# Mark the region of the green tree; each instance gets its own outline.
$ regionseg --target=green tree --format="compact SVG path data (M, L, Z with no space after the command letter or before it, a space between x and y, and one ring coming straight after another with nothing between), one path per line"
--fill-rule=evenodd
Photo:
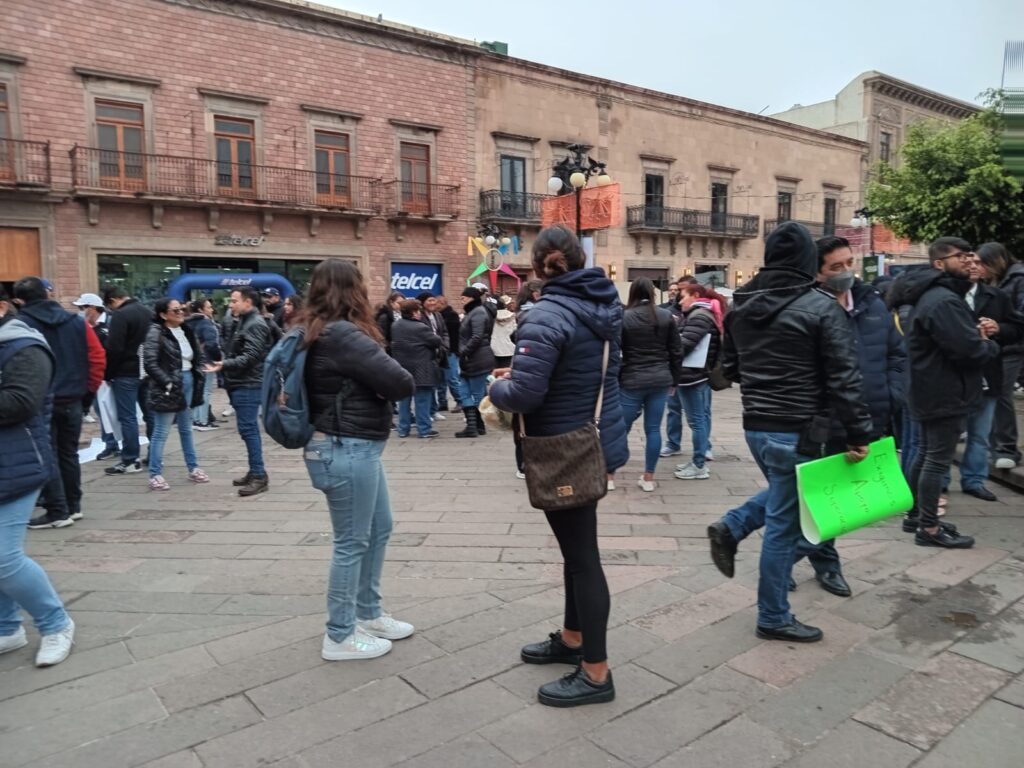
M1002 124L998 101L994 101L985 110L959 123L920 122L911 126L901 150L901 164L898 168L881 163L874 168L865 199L877 218L898 235L919 242L927 242L941 236L960 236L975 245L990 241L1001 242L1020 258L1024 258L1024 188L1003 166L999 150L999 140Z

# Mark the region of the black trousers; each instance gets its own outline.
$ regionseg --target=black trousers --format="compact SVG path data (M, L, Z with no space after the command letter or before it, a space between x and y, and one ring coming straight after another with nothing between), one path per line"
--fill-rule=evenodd
M43 489L44 506L51 517L60 519L79 512L81 508L81 471L78 455L78 445L81 433L83 420L83 408L81 401L54 403L51 421L51 441L55 465L53 474Z
M908 516L919 519L919 527L932 528L938 526L938 503L945 477L953 460L959 436L962 432L965 420L962 415L920 422L920 433L919 444L911 471L910 486L914 496L914 507Z
M583 660L589 663L598 663L607 660L606 638L610 604L608 585L601 565L597 539L597 502L583 507L544 512L557 541L564 559L565 607L564 629L582 632L583 644Z

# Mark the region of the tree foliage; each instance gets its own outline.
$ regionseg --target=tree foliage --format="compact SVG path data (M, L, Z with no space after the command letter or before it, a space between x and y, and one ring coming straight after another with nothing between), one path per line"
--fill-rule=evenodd
M991 241L1001 242L1020 258L1024 258L1024 187L1004 169L999 152L999 139L1002 123L997 102L961 123L920 122L911 126L901 150L901 165L896 168L883 163L876 166L867 190L867 203L877 220L884 222L896 234L921 243L943 236L960 236L975 245Z

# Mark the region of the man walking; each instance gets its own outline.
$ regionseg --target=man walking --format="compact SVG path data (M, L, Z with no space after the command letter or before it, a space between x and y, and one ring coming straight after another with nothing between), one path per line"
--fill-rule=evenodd
M462 384L459 365L459 338L460 320L459 315L448 303L446 296L437 296L438 311L444 322L449 343L448 354L448 366L445 372L449 391L455 402L454 411L459 411L462 407Z
M235 319L232 335L225 345L223 360L211 363L206 369L207 374L223 371L225 384L236 418L238 431L246 446L248 459L248 473L233 481L240 496L246 497L265 492L268 488L268 478L263 461L261 438L258 416L261 396L263 364L270 347L269 328L261 313L260 295L253 289L247 286L232 291L229 303L231 313Z
M113 286L104 289L103 296L106 305L111 311L107 341L107 361L105 377L113 389L122 436L121 459L117 464L106 469L105 474L116 475L141 471L139 435L139 427L136 413L139 400L140 376L141 367L139 353L152 319L151 311L129 295L123 287Z
M13 292L15 300L21 304L19 319L42 334L56 361L53 384L53 406L51 415L50 434L54 458L57 469L43 488L44 505L46 513L29 521L29 528L66 527L81 518L81 471L78 456L78 446L83 420L83 399L96 392L102 382L106 358L96 334L83 318L62 308L56 301L47 298L47 290L39 277L25 277L15 283Z
M438 420L447 420L443 412L448 412L448 408L446 388L446 375L448 364L448 352L450 347L447 326L441 313L437 297L428 292L423 292L415 298L421 303L421 322L428 326L431 330L441 341L441 346L436 355L438 367L434 395L431 402L431 417Z
M109 317L104 308L102 299L96 294L90 293L84 293L76 300L72 304L80 309L86 322L92 327L105 353L109 332ZM101 432L101 438L104 443L104 449L95 457L99 461L105 461L119 456L120 450L118 443L113 434L105 430L111 425L102 423L102 416L99 410L99 406L95 404L94 409L100 420Z
M725 575L732 577L738 540L755 527L749 519L764 514L764 527L758 590L757 636L794 642L815 642L823 638L822 630L800 623L790 612L788 589L795 553L801 536L795 466L821 456L829 436L830 414L834 413L846 430L849 461L860 461L868 455L867 444L873 429L870 415L861 398L862 382L848 320L834 298L815 287L818 260L817 249L805 227L789 221L773 231L766 241L765 266L755 278L735 293L735 308L726 319L723 358L724 374L741 385L746 442L768 483L768 488L708 528L713 561Z
M983 369L999 356L1000 348L991 338L999 333L999 325L990 319L975 320L965 298L972 285L970 278L971 247L965 240L953 237L941 237L930 245L928 255L932 268L908 271L898 278L892 290L902 299L897 303L911 305L910 326L906 333L910 372L909 405L912 419L919 423L920 438L910 478L915 504L904 522L904 531L916 531L915 544L948 548L968 548L974 545L974 538L959 534L954 526L938 521L938 504L944 477L950 468L965 419L978 408L983 388Z

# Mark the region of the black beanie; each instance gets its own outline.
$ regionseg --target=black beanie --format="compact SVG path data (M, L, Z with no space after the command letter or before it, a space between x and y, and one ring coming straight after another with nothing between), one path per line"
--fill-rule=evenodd
M783 223L771 232L766 241L764 263L765 267L785 267L799 271L812 278L817 274L818 257L815 243L808 230L798 222L788 221Z
M434 298L434 294L430 292L426 291L421 293L416 296L416 300L422 304L426 302L429 298Z
M475 300L479 300L482 294L478 289L471 287L467 287L462 291L461 296L471 298Z

